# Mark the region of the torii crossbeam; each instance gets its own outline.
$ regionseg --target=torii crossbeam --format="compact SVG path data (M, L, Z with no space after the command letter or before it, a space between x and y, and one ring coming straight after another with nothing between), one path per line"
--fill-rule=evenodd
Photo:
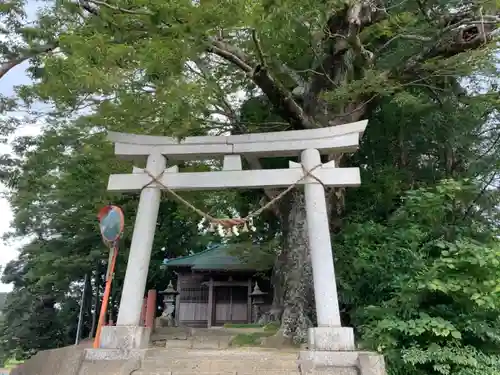
M308 235L312 264L318 326L309 330L309 345L319 350L355 350L352 329L341 326L324 186L347 187L360 186L359 168L336 168L333 162L321 164L320 155L353 152L358 148L360 137L367 125L367 120L335 127L296 131L227 136L190 137L180 140L169 137L146 136L109 132L108 139L115 143L115 154L123 158L147 161L145 170L135 168L132 174L110 175L108 190L119 192L141 191L116 327L107 327L103 330L101 347L130 349L143 346L149 335L146 328L139 327L139 323L160 201L161 189L178 190L202 190L238 188L283 188L295 184L304 185ZM252 157L300 156L300 163L290 162L289 169L255 170L243 170L241 156ZM223 159L223 171L197 172L179 172L177 166L171 165L167 169L167 158L169 162L179 160Z

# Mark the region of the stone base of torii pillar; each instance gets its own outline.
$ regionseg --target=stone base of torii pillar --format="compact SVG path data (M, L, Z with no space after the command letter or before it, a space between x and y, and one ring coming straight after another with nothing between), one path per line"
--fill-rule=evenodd
M146 349L149 345L151 334L151 328L148 327L116 325L117 326L106 326L102 327L100 342L100 349L117 349L124 353L138 349Z

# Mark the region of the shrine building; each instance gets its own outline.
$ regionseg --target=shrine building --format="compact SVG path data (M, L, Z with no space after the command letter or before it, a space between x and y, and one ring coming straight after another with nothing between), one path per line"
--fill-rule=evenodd
M235 255L231 250L232 245L218 245L201 252L191 255L168 260L164 265L177 275L177 289L178 293L175 310L175 321L177 325L193 327L205 327L222 326L226 324L244 324L256 322L255 301L252 297L256 281L263 294L260 302L259 311L267 311L270 307L272 300L272 292L269 279L270 273L257 270L255 266L251 266Z

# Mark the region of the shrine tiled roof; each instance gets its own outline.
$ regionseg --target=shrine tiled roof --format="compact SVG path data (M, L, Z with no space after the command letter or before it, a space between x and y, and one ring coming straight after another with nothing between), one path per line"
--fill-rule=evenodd
M255 270L254 266L245 263L242 259L235 255L233 255L235 252L233 246L229 245L218 245L204 251L187 256L171 259L165 262L166 267L179 268L189 268L196 271L208 271L212 270L217 271L248 271Z

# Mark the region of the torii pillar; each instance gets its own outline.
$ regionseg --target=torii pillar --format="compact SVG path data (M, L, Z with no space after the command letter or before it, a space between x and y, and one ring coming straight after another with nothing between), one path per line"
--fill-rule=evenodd
M146 347L149 339L149 330L139 324L162 187L166 186L172 190L215 190L237 188L285 188L302 179L298 185L305 185L305 197L309 245L311 254L318 327L311 328L308 334L309 348L315 352L355 351L353 329L341 325L324 186L351 187L360 185L359 168L336 168L332 161L321 165L320 155L353 152L358 148L360 136L366 127L367 120L335 127L296 131L227 136L188 137L181 141L169 137L147 136L117 133L109 133L108 138L115 143L115 154L125 158L146 160L146 168L153 176L160 176L161 185L155 183L145 171L135 168L133 174L110 175L108 190L126 192L141 191L139 204L116 327L105 327L102 334L101 347L128 350ZM289 157L300 156L301 163L290 162L290 168L269 170L242 170L241 157ZM178 160L224 159L223 171L180 173L175 165L166 169L166 159L170 162ZM313 169L313 177L306 173ZM307 354L302 360L309 361Z

